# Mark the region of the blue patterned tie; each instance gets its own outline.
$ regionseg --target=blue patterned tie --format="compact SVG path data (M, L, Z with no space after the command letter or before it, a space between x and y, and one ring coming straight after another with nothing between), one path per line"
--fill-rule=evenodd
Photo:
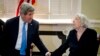
M26 31L25 27L26 23L23 24L22 33L22 41L20 51L20 56L26 55L27 42L26 35Z

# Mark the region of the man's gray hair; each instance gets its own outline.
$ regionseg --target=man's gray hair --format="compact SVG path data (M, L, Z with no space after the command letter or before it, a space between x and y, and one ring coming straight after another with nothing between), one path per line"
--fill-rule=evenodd
M81 26L86 27L88 27L89 22L87 18L88 17L83 14L79 13L75 16L78 16L79 17L81 22Z
M20 14L24 14L25 15L29 12L34 12L34 8L33 7L30 3L25 2L21 5L20 10Z

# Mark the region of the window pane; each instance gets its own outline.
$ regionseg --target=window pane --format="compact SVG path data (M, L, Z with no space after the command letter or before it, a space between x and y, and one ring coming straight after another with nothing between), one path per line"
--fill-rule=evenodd
M34 4L33 6L35 9L35 13L34 18L43 19L66 19L69 18L67 19L71 18L77 13L81 11L81 2L80 1L82 0L36 0L35 6ZM15 16L17 7L20 0L0 0L0 18L10 18Z

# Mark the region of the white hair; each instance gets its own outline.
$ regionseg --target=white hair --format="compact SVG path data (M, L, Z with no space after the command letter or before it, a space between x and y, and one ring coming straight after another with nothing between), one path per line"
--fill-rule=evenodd
M81 22L81 26L84 27L88 27L89 22L87 18L88 17L83 14L79 13L75 16L78 16Z

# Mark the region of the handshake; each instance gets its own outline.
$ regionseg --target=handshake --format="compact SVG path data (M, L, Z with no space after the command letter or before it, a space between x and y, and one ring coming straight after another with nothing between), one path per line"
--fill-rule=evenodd
M46 52L45 56L51 56L51 53L50 52Z

